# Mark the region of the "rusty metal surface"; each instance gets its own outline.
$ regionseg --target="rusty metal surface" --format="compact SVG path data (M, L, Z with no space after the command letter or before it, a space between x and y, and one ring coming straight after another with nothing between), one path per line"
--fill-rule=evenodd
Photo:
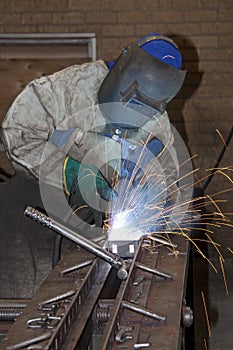
M171 253L171 249L161 245L152 253L144 248L140 248L130 266L127 280L121 280L117 279L117 270L104 261L95 257L90 253L78 247L67 253L49 276L4 338L0 343L0 350L13 349L16 344L50 332L50 338L39 343L42 349L56 350L87 349L88 345L93 350L113 349L111 350L133 349L136 344L146 343L149 349L158 349L162 350L181 349L182 337L182 322L181 311L185 295L188 261L189 243L180 237L175 236L172 241L177 244L177 250L181 253L176 256ZM42 311L37 308L45 300L64 294L69 291L75 291L70 303L61 303L55 315L61 315L61 320L54 329L27 329L27 321L32 318L40 316ZM142 263L172 276L172 279L159 277L137 267L135 262ZM75 265L91 260L92 258L94 262L81 269L61 276L61 272ZM131 310L133 305L136 309L140 307L150 311L146 316ZM153 315L165 316L166 320L156 320ZM125 337L121 327L128 330Z
M28 320L32 318L40 317L41 313L37 306L42 302L58 295L61 295L69 291L77 291L82 287L85 277L92 267L92 265L84 268L79 271L72 274L68 277L64 278L59 277L61 271L78 263L95 258L93 255L77 247L73 250L67 253L61 261L52 271L39 290L34 296L28 305L6 335L0 344L0 349L4 350L16 344L43 334L46 329L31 329L27 327ZM69 304L70 303L65 303L60 311L61 313L65 312Z
M118 325L126 327L134 327L130 334L133 339L127 339L121 343L114 341L111 346L106 346L106 349L133 349L135 344L150 344L149 349L162 349L166 350L173 349L181 349L182 338L181 317L181 312L183 300L185 293L187 265L188 263L188 242L181 239L176 239L179 250L183 253L176 257L171 255L171 251L163 247L158 249L158 253L154 254L149 253L143 250L140 259L149 266L154 266L161 271L165 271L173 276L173 280L165 280L134 268L134 274L127 287L124 296L129 300L133 300L137 294L138 298L134 301L136 305L144 306L152 310L161 315L166 315L166 322L157 321L149 317L144 317L137 313L123 308L120 318L118 320ZM144 277L142 281L138 286L134 286L134 282L140 277ZM99 349L105 349L102 342Z

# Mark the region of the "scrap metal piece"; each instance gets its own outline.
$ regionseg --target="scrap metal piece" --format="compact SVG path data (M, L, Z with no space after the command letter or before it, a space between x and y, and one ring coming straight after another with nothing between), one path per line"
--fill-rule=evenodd
M116 334L115 338L116 342L121 343L125 342L127 340L133 339L133 337L130 333L133 329L133 327L122 326L118 326L118 332Z
M138 349L147 348L151 346L151 344L149 343L138 343L134 344L134 349Z

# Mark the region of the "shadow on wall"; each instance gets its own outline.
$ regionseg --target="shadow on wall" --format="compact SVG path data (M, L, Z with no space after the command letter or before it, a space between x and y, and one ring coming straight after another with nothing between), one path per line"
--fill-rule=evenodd
M184 83L180 91L174 99L169 103L168 107L168 111L171 122L176 128L178 132L179 132L188 148L190 147L188 142L189 138L186 132L185 123L184 117L182 113L185 104L188 99L192 98L192 96L200 85L203 73L204 72L199 71L199 59L196 47L194 45L190 39L186 37L180 35L176 35L168 34L168 36L172 38L178 46L182 55L183 60L182 67L183 70L187 71Z

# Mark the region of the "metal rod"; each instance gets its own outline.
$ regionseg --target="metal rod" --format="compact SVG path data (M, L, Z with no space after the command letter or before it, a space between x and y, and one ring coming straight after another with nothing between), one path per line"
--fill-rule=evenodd
M108 252L103 248L83 237L74 231L68 228L37 210L29 206L26 209L24 213L25 215L41 224L46 226L56 232L69 239L92 253L97 256L109 263L117 269L122 269L123 261L112 253Z
M150 239L158 243L160 243L166 246L174 248L177 248L177 244L173 244L172 242L167 241L167 240L156 237L148 237L148 239Z
M122 302L122 306L125 308L143 315L154 319L159 321L163 321L163 323L166 319L166 316L156 314L154 311L149 309L142 306L139 306L133 303L128 302L123 300Z
M158 270L143 264L139 262L135 262L135 266L139 268L140 268L140 269L153 274L166 279L173 279L173 277L169 274L164 273L159 271Z
M138 344L134 344L134 347L133 345L134 349L138 349L147 348L151 346L151 344L149 343L136 343Z
M65 293L60 295L44 301L38 304L38 305L39 310L42 306L49 304L58 302L68 298L72 296L77 292L73 290L72 290L70 291L69 291Z
M52 334L52 332L47 332L40 335L31 339L29 339L19 343L12 346L7 347L6 350L19 350L25 348L29 346L40 342L50 338Z
M76 265L70 268L68 268L60 272L60 276L62 276L68 273L71 273L72 272L80 269L90 265L93 263L93 260L90 260L86 261L82 263Z

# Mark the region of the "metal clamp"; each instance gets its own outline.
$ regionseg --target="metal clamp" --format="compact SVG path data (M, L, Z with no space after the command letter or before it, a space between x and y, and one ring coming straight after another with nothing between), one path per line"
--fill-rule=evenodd
M56 328L58 324L62 318L63 317L59 316L46 315L43 317L33 318L28 320L27 323L27 327L33 329L44 328L51 329ZM54 321L58 321L54 323L52 323L52 322Z
M130 333L133 329L133 327L122 326L118 326L118 332L116 334L115 338L116 342L121 343L125 342L124 341L133 339L133 337Z

